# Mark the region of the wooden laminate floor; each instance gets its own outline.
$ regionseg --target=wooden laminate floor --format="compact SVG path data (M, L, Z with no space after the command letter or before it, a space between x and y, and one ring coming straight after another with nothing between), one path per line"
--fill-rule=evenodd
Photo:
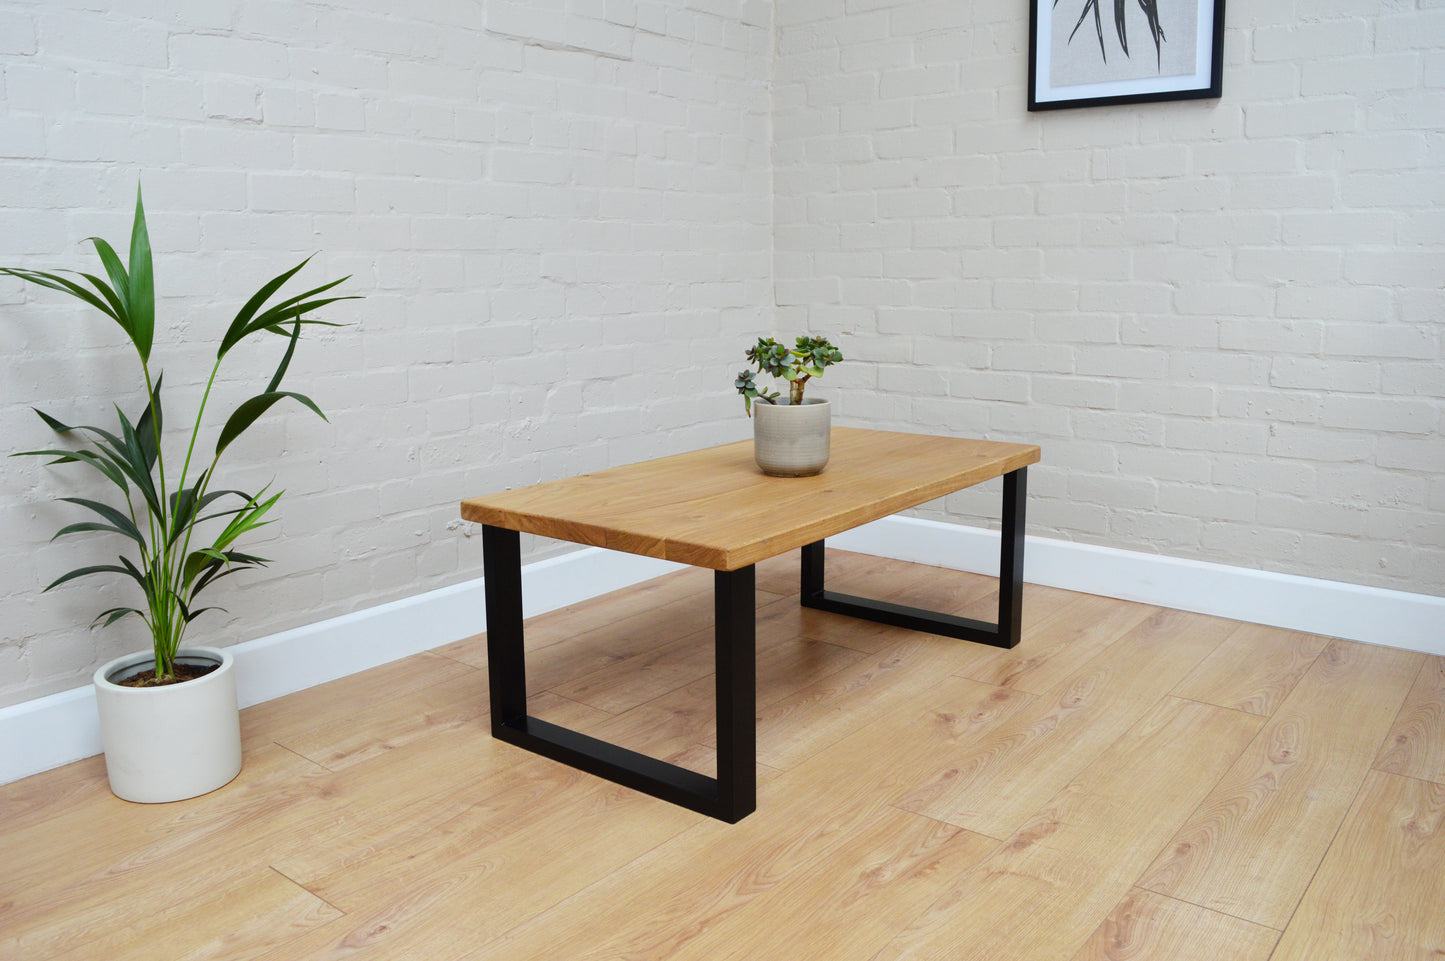
M1023 643L1012 653L799 609L795 554L758 567L759 807L732 827L581 774L489 738L484 639L471 639L243 711L246 766L235 783L202 799L150 807L112 798L98 757L0 788L0 957L8 959L476 959L576 961L587 959L936 959L992 961L1315 961L1445 957L1445 659L1028 585ZM711 772L711 573L690 570L527 622L533 713ZM992 579L830 551L829 587L988 618L994 602Z

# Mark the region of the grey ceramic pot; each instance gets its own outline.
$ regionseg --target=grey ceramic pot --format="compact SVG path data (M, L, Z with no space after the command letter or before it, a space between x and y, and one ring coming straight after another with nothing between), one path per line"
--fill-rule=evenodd
M827 400L805 399L802 405L753 403L755 461L764 473L775 476L811 476L823 470L830 456L831 409Z

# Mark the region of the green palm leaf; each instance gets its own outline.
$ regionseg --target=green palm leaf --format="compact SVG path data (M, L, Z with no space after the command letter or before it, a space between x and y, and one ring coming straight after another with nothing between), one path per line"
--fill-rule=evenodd
M215 451L217 457L256 420L278 401L287 397L293 398L312 410L325 421L325 416L316 404L309 398L301 394L287 391L269 391L250 398L239 406L224 426L218 438Z
M193 610L188 607L184 601L177 600L180 605L185 623L188 624L201 614L209 611L216 610L224 611L226 609L214 606L210 606Z
M188 555L181 574L180 583L183 589L190 585L204 572L211 568L220 566L224 564L224 555L218 556L209 549L201 549ZM200 586L191 589L190 593L192 597L199 592Z
M103 458L125 477L129 478L143 492L154 492L154 484L150 474L150 466L143 457L136 459L132 447L121 437L101 428L87 425L68 426L45 412L35 409L38 416L57 432L64 435L77 431L84 431L101 439L94 451L56 452L60 454L72 454L76 460L84 460L88 463ZM90 464L110 477L112 472L97 462ZM120 417L123 435L128 424L122 413ZM155 510L157 502L147 495L147 503ZM124 483L119 483L124 489L129 490Z
M122 444L116 451L116 463L124 469L141 493L154 515L159 518L166 516L161 497L156 488L151 469L154 462L151 455L143 445L136 430L117 406L116 411L122 430L121 438Z
M310 298L333 288L349 279L350 275L327 283L290 298L268 309L248 325L250 330L274 328L283 323L327 304L341 300L358 299L353 296L327 298L306 302Z
M192 552L188 557L183 572L182 585L189 584L199 576L200 580L191 589L189 593L193 599L208 584L224 575L255 567L261 567L269 563L268 559L235 551L223 551L210 547Z
M295 348L300 336L302 322L298 317L293 324L286 349L272 377L265 390L266 394L277 391L294 354Z
M270 522L261 520L280 498L282 492L278 492L263 502L259 499L264 490L253 498L251 502L230 521L213 543L212 548L216 550L224 550L240 536Z
M172 495L169 502L171 513L172 529L167 544L173 544L196 523L197 514L205 505L225 495L225 491L207 495L203 493L209 481L211 473L209 469L201 473L194 484Z
M231 323L222 339L218 352L218 359L226 354L232 346L245 336L247 326L252 318L265 302L282 286L308 263L311 257L307 257L302 262L267 282L241 309Z
M125 328L118 305L113 307L114 293L101 282L87 275L82 275L89 279L108 295L104 301L87 289L57 274L53 273L15 268L0 268L0 274L13 276L30 283L69 294L95 307L115 319Z
M94 565L73 570L63 575L45 587L43 592L47 592L56 587L71 580L98 573L117 573L134 577L134 571L124 566L112 565Z
M213 512L197 518L196 524L209 520L232 516L246 510L249 504L243 504L235 507ZM220 493L234 494L246 499L249 503L250 496L240 491L228 491Z
M85 532L109 532L118 533L128 537L132 536L127 531L112 524L97 521L71 523L62 528L53 535L52 540L69 534Z
M106 301L111 307L110 315L118 319L125 311L125 307L116 292L106 283L92 274L84 272L77 272L79 276L87 280Z
M193 598L202 590L223 577L246 570L265 566L270 561L263 558L253 558L249 555L238 555L249 559L243 562L237 561L228 566L224 564L216 563L207 566L199 579L191 590L191 594Z
M110 286L122 309L120 313L127 319L122 324L130 334L128 321L130 288L130 279L125 267L111 245L102 238L93 236L86 239L92 243L110 280Z
M115 435L101 428L88 425L67 425L52 416L35 408L31 408L49 426L58 433L67 434L77 430L89 432L109 442L116 451L124 448L121 440Z
M98 624L102 627L107 627L128 615L135 615L144 618L142 612L134 608L128 607L115 607L102 612L95 618L92 624Z
M41 450L17 452L9 456L46 456L55 458L47 462L47 467L65 463L83 463L101 473L124 491L129 492L129 486L123 473L101 456L91 451L85 450L70 451L57 449L51 450Z
M163 426L163 411L160 401L160 392L163 376L158 374L147 405L136 424L135 431L147 473L154 467L159 457L159 443Z
M131 518L113 507L90 499L75 497L64 497L59 500L81 506L99 515L107 521L110 526L95 529L112 530L136 541L144 551L148 546L144 537ZM63 530L54 537L58 537L67 531Z
M239 332L236 341L259 331L266 330L280 333L279 327L289 321L298 320L304 324L326 326L342 326L336 323L304 319L302 315L333 303L357 298L353 296L346 296L302 301L307 297L324 290L342 281L340 280L308 292L282 304L277 305L251 321ZM225 347L228 351L231 344Z
M128 558L122 555L118 559L123 567L126 574L138 583L148 596L151 591L151 586L154 578L152 569L144 573Z
M132 338L143 361L148 360L153 341L155 300L152 255L145 218L140 187L137 187L135 215L132 231L129 261L129 283L127 299Z

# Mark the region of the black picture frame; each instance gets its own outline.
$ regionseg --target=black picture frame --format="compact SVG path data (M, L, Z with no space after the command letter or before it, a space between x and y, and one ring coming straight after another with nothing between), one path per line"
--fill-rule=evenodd
M1222 73L1225 0L1116 0L1106 15L1101 8L1109 0L1030 0L1028 111L1179 100L1218 98L1222 95ZM1156 72L1149 76L1147 53L1155 53ZM1132 37L1135 49L1127 49Z

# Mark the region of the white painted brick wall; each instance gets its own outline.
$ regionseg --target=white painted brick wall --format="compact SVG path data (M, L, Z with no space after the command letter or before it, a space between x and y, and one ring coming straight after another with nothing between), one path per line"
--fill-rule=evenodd
M1435 2L1336 0L1320 10L1262 0L1229 0L1222 100L1026 113L1026 5L889 0L778 0L774 155L778 301L798 328L841 333L852 367L835 375L850 423L922 427L1042 443L1045 461L1031 472L1030 531L1113 546L1439 595L1445 592L1440 536L1445 521L1445 217L1445 14ZM949 498L924 513L976 523L996 513L992 495ZM839 249L880 251L865 271L834 256Z
M172 424L202 375L206 343L263 281L316 252L301 281L354 274L345 291L367 296L328 312L353 326L313 336L299 348L287 385L315 397L331 420L281 408L228 454L230 482L285 487L278 523L250 542L274 566L216 589L212 601L232 611L198 620L196 637L224 645L481 575L480 539L456 518L461 497L747 434L728 391L741 343L771 327L769 104L771 7L761 0L495 0L376 13L344 4L180 3L149 16L73 0L0 0L0 264L95 269L83 237L126 241L136 180L143 183L154 246ZM101 660L145 644L137 625L88 632L104 583L80 581L39 597L39 588L65 570L111 556L103 542L47 542L68 515L52 498L77 491L82 478L25 458L0 461L0 705L79 685ZM52 443L29 405L98 422L111 399L131 399L132 364L118 333L54 295L0 279L0 434L8 451ZM232 403L271 369L259 350L234 363L220 389Z

